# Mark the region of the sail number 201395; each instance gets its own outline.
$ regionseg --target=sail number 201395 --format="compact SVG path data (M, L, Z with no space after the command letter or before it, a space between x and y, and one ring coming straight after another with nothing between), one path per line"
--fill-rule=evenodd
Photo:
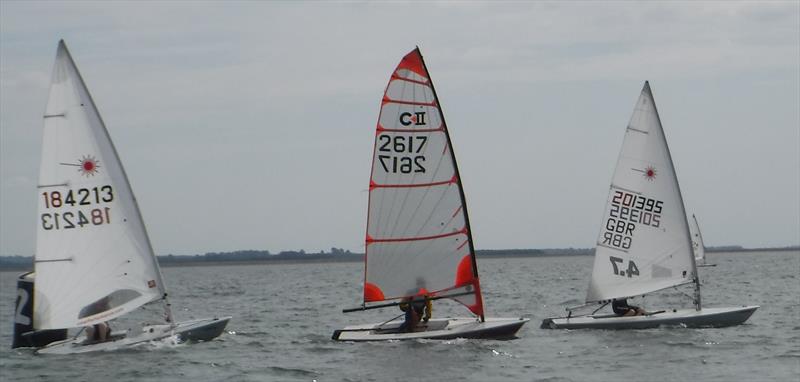
M416 154L424 153L424 149L428 139L428 136L412 135L408 136L398 135L379 135L377 144L378 146L378 153L377 157L384 171L391 173L401 173L405 174L414 173L426 173L425 156Z
M641 225L656 228L661 227L661 214L664 207L663 201L619 190L614 190L604 227L600 244L618 249L627 250L631 248L636 228Z
M88 226L95 226L110 223L111 207L98 205L114 201L114 193L111 185L105 185L91 188L82 188L75 190L71 189L65 192L59 191L48 191L41 193L46 210L55 210L41 214L41 225L44 230L54 230L81 228Z

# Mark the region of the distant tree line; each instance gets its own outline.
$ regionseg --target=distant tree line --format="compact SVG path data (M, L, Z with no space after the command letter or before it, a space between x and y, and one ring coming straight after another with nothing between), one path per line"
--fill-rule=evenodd
M348 250L332 247L330 251L308 252L301 249L296 251L292 250L284 251L274 254L267 250L243 250L228 252L212 252L194 255L175 255L171 254L158 256L159 263L166 266L211 263L234 263L284 261L363 261L364 253L355 253ZM551 249L525 249L477 250L475 255L479 258L506 257L578 256L590 256L594 254L594 248L555 248ZM0 269L33 269L33 258L28 256L0 256ZM793 251L800 250L800 246L793 246L774 248L767 248L747 249L740 246L719 246L705 248L709 252L740 252L763 251Z

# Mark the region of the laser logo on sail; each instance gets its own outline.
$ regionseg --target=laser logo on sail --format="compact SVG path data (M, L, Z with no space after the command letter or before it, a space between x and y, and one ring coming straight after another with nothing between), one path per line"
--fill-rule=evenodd
M643 169L632 168L631 170L636 171L642 173L646 180L650 181L654 181L657 175L657 171L655 167L651 165Z
M88 177L93 176L97 173L100 166L98 161L94 157L90 155L85 155L87 156L82 157L79 162L80 166L79 171L83 175Z

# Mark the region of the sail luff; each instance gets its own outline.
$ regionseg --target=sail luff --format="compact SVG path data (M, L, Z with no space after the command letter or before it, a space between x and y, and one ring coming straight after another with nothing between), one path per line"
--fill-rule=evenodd
M678 204L680 215L685 222L684 227L684 237L689 248L692 248L691 234L689 228L685 206L677 174L666 137L661 121L657 106L648 81L646 81L645 86L650 98L653 102L653 106L656 118L659 122L658 125L661 129L661 135L668 159L672 166L674 172L678 198L679 202ZM701 305L700 284L697 266L693 251L686 253L690 260L692 268L693 276L695 283L695 299L694 303L697 310L701 310Z
M472 269L477 286L476 297L481 313L481 321L485 321L485 317L483 311L483 306L482 293L480 289L480 284L474 244L465 194L453 146L442 107L438 97L436 91L432 78L428 76L430 86L437 104L442 121L442 125L450 150L450 155L452 160L457 181L456 183L459 189L467 233L468 242L472 263ZM429 74L425 61L417 45L416 50L420 57L425 72Z

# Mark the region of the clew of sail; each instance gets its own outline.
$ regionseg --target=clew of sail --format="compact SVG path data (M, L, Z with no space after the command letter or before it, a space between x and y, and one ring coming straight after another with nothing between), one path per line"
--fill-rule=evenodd
M696 270L683 202L670 153L650 88L646 81L629 123L613 177L596 249L593 272L586 300L592 302L639 295L690 282L695 278Z
M692 220L690 225L690 229L695 260L699 264L704 264L706 260L705 252L705 248L699 226L695 214L692 215Z
M85 326L112 319L165 295L165 287L133 194L122 166L104 124L65 44L61 41L58 47L44 120L43 142L38 192L37 242L35 260L36 280L34 304L34 324L37 330Z
M369 192L364 293L364 304L415 296L450 296L465 305L475 314L483 315L483 307L465 201L456 163L447 129L433 85L419 50L415 49L404 57L392 74L384 94L376 130Z

